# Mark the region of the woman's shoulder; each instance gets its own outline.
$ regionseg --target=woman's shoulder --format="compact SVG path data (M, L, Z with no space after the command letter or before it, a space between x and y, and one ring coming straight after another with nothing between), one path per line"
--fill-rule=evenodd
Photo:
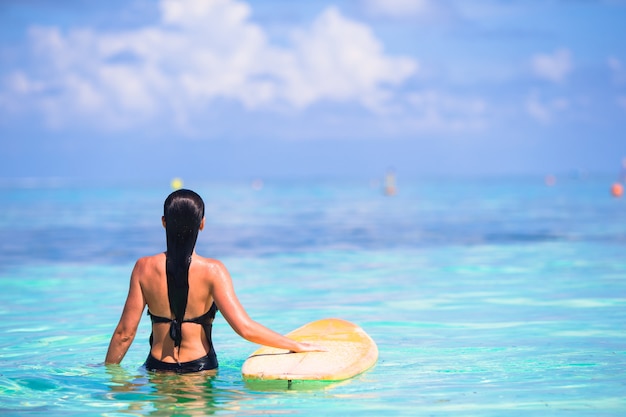
M196 254L193 258L193 261L197 262L198 264L206 267L217 268L225 268L224 264L219 260L202 256Z
M210 274L222 273L227 271L225 265L220 261L216 259L204 257L199 255L194 255L193 262L194 260L194 266L198 267L202 269Z
M140 258L136 261L135 268L146 269L146 268L151 269L160 267L164 266L165 260L165 254L163 253L153 255L145 256Z

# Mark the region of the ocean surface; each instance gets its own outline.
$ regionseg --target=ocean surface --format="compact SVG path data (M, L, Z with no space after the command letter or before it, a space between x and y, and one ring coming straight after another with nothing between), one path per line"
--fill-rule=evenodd
M541 177L484 179L398 180L398 194L385 197L378 183L367 181L276 181L185 184L202 195L207 205L207 224L199 239L197 253L222 260L230 271L240 299L252 318L283 334L320 317L339 317L360 325L377 341L380 357L375 367L355 378L339 383L294 384L290 387L249 385L241 379L240 366L256 346L238 337L219 314L214 325L214 341L220 363L218 375L154 375L140 368L148 352L149 320L143 317L137 337L120 367L102 366L112 331L117 324L126 295L130 272L137 257L164 251L164 233L160 221L163 201L170 191L169 184L105 186L50 181L4 182L0 186L0 415L200 416L204 415L399 416L626 416L626 198L613 198L609 193L612 177L559 177L555 186L547 186Z

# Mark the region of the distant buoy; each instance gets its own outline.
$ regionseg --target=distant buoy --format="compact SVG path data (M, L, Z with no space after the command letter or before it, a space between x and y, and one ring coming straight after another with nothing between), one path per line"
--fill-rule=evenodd
M614 183L611 188L611 194L615 197L622 197L624 190L623 186L619 183Z
M183 187L183 183L182 179L178 178L173 178L170 184L172 189L175 190L181 189Z

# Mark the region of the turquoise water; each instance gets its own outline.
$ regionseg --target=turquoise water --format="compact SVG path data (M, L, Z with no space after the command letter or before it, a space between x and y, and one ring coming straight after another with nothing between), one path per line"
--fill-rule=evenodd
M546 188L541 178L399 182L399 195L386 198L369 182L268 182L256 192L248 183L186 184L200 192L207 202L207 226L198 243L199 253L221 259L231 271L239 297L253 318L282 333L319 318L340 317L361 325L377 342L381 356L375 368L346 382L284 386L248 385L242 380L239 367L256 346L239 338L218 314L213 335L221 366L217 375L152 376L140 368L148 350L149 321L143 319L136 339L120 368L101 365L125 298L130 271L136 257L164 250L160 221L162 202L170 189L157 186L86 187L74 184L5 184L0 189L0 415L283 415L365 415L506 416L510 415L617 416L626 415L626 200L609 197L610 178L568 179Z

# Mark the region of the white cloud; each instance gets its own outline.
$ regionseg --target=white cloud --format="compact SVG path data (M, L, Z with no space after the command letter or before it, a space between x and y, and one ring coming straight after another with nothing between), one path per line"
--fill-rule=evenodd
M384 55L382 45L367 26L344 18L336 8L329 8L318 17L310 29L295 33L293 40L294 48L292 52L283 56L282 64L277 67L278 76L286 82L285 97L289 102L302 106L326 97L336 100L353 100L374 109L383 104L387 96L387 90L381 89L379 85L395 85L400 83L417 70L417 63L409 58L389 58Z
M64 34L57 28L33 28L30 35L32 51L39 64L34 68L16 70L4 80L3 103L16 101L32 103L44 114L50 126L72 125L78 120L115 128L123 128L165 117L186 128L203 115L215 99L226 99L238 102L249 109L285 106L303 108L324 100L357 103L374 111L382 111L391 104L395 89L417 71L418 64L413 58L388 56L381 43L367 25L346 18L334 7L328 8L308 27L295 30L290 44L281 47L271 44L263 28L250 20L251 9L247 4L236 0L161 0L161 20L156 25L116 32L101 32L91 29L70 29Z
M533 72L537 77L550 81L559 83L564 81L573 68L570 50L564 49L560 49L551 54L538 54L532 57L531 62L531 68Z
M533 118L543 123L548 123L553 121L556 114L569 108L570 104L568 100L563 98L555 98L551 100L542 100L538 91L534 90L528 96L525 103L527 112Z

